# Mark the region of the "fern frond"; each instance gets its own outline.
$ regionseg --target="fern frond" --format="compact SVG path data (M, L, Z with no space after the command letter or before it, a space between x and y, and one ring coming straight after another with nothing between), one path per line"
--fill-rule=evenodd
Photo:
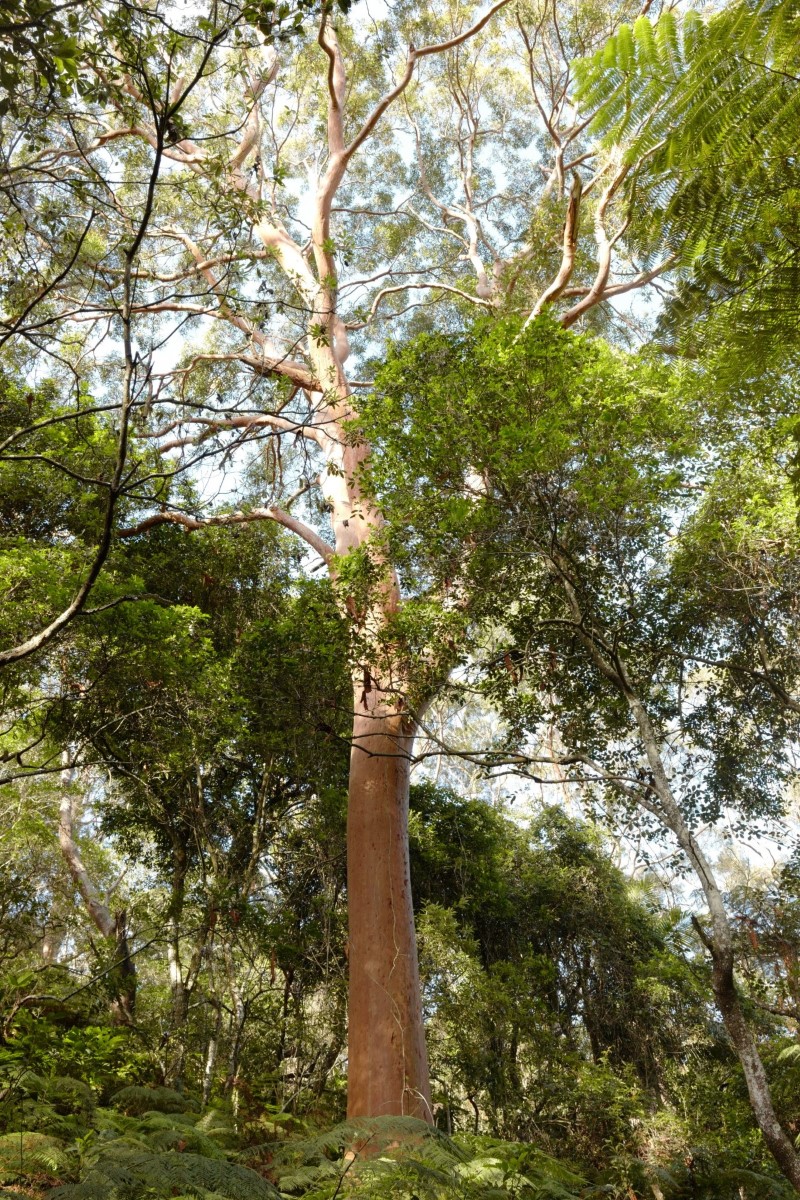
M311 1139L269 1146L270 1168L284 1193L302 1195L308 1200L329 1200L335 1194L381 1197L416 1196L421 1200L528 1200L571 1200L585 1193L586 1181L570 1167L551 1158L531 1146L477 1138L451 1139L417 1119L391 1117L346 1122ZM356 1157L345 1159L345 1151Z
M80 1183L57 1188L49 1194L53 1200L94 1200L94 1196L102 1196L107 1200L139 1200L145 1195L156 1200L169 1200L182 1193L202 1197L210 1192L223 1200L278 1200L278 1192L257 1173L241 1165L192 1153L156 1153L144 1151L116 1142L102 1148Z
M796 152L796 132L800 124L800 78L796 66L796 48L800 39L800 15L793 0L740 0L707 20L688 12L679 25L672 10L653 23L643 16L623 38L621 30L604 49L576 66L582 102L596 113L592 129L608 143L622 146L633 169L627 187L635 218L630 232L644 254L654 257L667 251L677 256L682 280L676 301L668 305L661 333L672 339L701 319L714 318L715 328L725 320L742 340L757 338L799 346L800 326L796 317L800 271L800 165ZM727 306L722 318L714 309L721 302Z
M74 1160L62 1140L43 1133L29 1131L0 1135L0 1182L12 1183L43 1175L56 1179L71 1175L74 1169Z
M129 1115L140 1115L149 1111L174 1112L185 1112L196 1106L179 1092L165 1086L142 1086L130 1085L120 1090L110 1100L111 1105Z

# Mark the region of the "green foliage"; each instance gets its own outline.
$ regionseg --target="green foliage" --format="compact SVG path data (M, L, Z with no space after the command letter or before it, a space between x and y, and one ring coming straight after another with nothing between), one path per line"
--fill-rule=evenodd
M56 1177L70 1170L72 1164L63 1143L58 1139L42 1133L28 1132L0 1135L0 1177L4 1183L26 1182L30 1179L40 1181L47 1177Z
M744 819L779 811L787 772L786 746L797 721L791 706L776 708L773 699L798 668L789 633L797 623L792 588L793 557L777 552L765 558L766 540L748 514L779 525L788 539L794 505L783 474L765 464L765 451L787 454L779 422L766 434L758 418L716 407L702 376L567 335L541 320L519 337L513 326L478 324L466 335L423 339L392 358L366 411L371 433L382 449L372 479L404 563L451 594L484 637L482 690L503 706L509 738L490 753L512 755L520 737L555 722L568 747L634 779L643 759L624 694L604 676L582 638L575 636L576 604L600 635L624 657L634 685L643 688L659 731L674 721L692 740L681 749L703 777L683 792L687 815L710 819L732 802ZM704 516L726 491L738 497L711 537L697 536ZM683 681L710 660L724 668L705 677L688 702ZM748 556L740 535L744 518L758 548ZM743 595L733 578L739 563L753 590ZM759 664L761 652L776 655L775 675ZM755 740L742 711L763 730ZM719 560L730 562L731 576L719 576ZM688 557L697 554L691 578L684 568ZM722 547L737 545L738 562ZM459 419L468 432L456 437Z
M26 1088L39 1091L39 1105L17 1114L19 1119L48 1120L43 1103L45 1098L78 1096L83 1105L81 1129L73 1129L70 1140L38 1132L11 1133L0 1137L0 1164L4 1182L20 1182L37 1187L63 1181L46 1194L78 1200L99 1196L121 1200L139 1200L144 1194L156 1200L182 1194L201 1199L223 1197L229 1200L270 1200L277 1193L259 1174L231 1160L227 1148L233 1134L229 1123L213 1110L203 1115L175 1111L181 1097L165 1088L125 1088L114 1097L115 1107L140 1114L121 1116L111 1110L95 1109L88 1089L76 1079L38 1081L28 1078ZM147 1111L141 1106L145 1098L153 1107Z
M624 24L603 49L578 66L584 103L600 112L595 122L609 145L624 146L630 162L643 162L627 182L634 212L631 239L654 259L671 251L683 269L677 296L668 303L663 329L685 347L712 346L721 340L747 355L756 371L763 367L765 351L780 360L797 349L795 313L800 289L800 238L798 216L799 181L793 136L800 117L800 83L795 72L798 19L794 4L769 0L742 0L705 19L690 10L680 18L670 9L654 22L642 15L632 28Z
M646 889L636 889L609 863L598 832L549 807L525 829L485 805L426 787L413 789L411 833L412 880L422 911L419 923L431 1044L442 1083L436 1094L438 1122L464 1128L469 1120L460 1097L470 1096L485 1114L491 1128L506 1137L534 1138L555 1151L566 1146L583 1161L597 1155L597 1147L629 1141L632 1122L644 1118L648 1089L662 1086L667 1062L680 1060L685 1029L702 1026L706 991L682 959L684 931L678 914L659 912L649 901ZM535 1122L530 1121L523 1098L531 1088L538 1093Z
M629 505L646 503L647 471L657 469L661 456L680 454L684 440L692 436L690 414L667 387L668 371L646 356L624 356L599 341L572 336L543 316L521 333L518 320L483 320L460 335L427 334L395 351L377 377L375 391L364 401L361 428L376 450L367 480L388 517L392 551L420 589L434 584L452 586L463 580L465 570L486 595L486 554L498 552L503 534L497 526L497 507L488 480L509 490L516 482L543 476L571 462L581 465L581 495L590 505L602 504L602 488ZM633 470L629 455L638 438L637 449L645 455L639 472ZM474 549L463 568L465 541Z
M123 1200L138 1200L143 1194L158 1200L189 1194L201 1200L216 1200L217 1196L230 1200L273 1200L278 1194L261 1176L245 1167L185 1151L159 1153L138 1148L119 1138L91 1154L81 1182L53 1189L52 1200L106 1200L110 1196Z
M371 444L361 481L386 516L386 531L334 563L335 584L314 579L286 533L269 524L184 531L166 523L115 541L90 607L47 651L5 677L2 762L30 777L6 791L1 857L12 864L0 909L2 1164L17 1187L67 1198L253 1197L366 1195L411 1200L657 1195L674 1200L780 1195L752 1121L741 1073L711 1009L705 950L651 879L634 883L611 862L605 835L587 816L637 829L650 856L660 831L634 815L631 792L652 796L629 697L642 694L690 825L726 818L747 829L782 815L798 733L797 511L785 471L796 388L785 381L723 391L702 374L567 333L548 319L465 321L469 294L437 332L421 309L422 338L395 345L346 435ZM253 257L252 230L279 206L288 235L298 164L313 162L325 95L308 63L326 58L312 43L282 79L269 163L234 147L260 124L230 105L259 94L260 40L284 40L321 12L313 0L188 10L177 30L170 5L80 6L103 44L81 45L71 5L43 11L31 0L9 15L0 4L0 75L21 115L9 168L1 286L8 313L23 313L42 281L70 272L37 312L36 337L61 356L47 379L34 351L14 349L0 376L1 433L12 437L0 466L0 640L6 645L40 627L71 598L97 543L117 437L112 411L86 411L118 392L113 323L151 152L108 124L154 124L175 156L155 189L154 238L136 261L137 394L127 482L115 524L182 511L208 516L202 488L172 477L180 462L141 448L176 431L182 454L223 455L211 477L245 484L245 507L291 498L302 513L307 480L320 466L293 389L248 370L270 309L278 311L276 343L304 354L296 276L274 300L276 245ZM629 251L676 255L684 284L667 317L718 322L721 297L739 332L796 330L796 12L783 4L737 4L710 18L640 17L584 69L585 97L601 105L614 159L631 147ZM499 714L492 743L467 757L499 772L516 768L585 810L581 821L543 804L527 822L430 784L411 791L411 858L433 1071L435 1128L400 1119L341 1125L346 1057L345 791L354 663L383 666L412 713L441 691L457 706L476 693ZM508 290L558 262L559 189L531 215L529 160L544 166L539 130L491 87L473 98L466 46L440 71L465 80L458 146L464 192L486 180L517 196L513 221L494 198L481 237L531 241ZM787 1129L798 1130L796 1057L787 1032L797 1020L797 917L788 873L755 890L732 888L741 988ZM359 253L365 280L420 266L408 247L432 249L429 196L392 214L412 172L393 133L358 160L335 214L356 213L357 225L322 240L338 271ZM58 803L75 794L75 842L138 971L140 1001L133 1029L113 1024L111 962L122 940L98 935L57 852ZM419 15L404 3L376 18L347 89L348 138L395 76L394 53ZM463 102L510 133L527 162L490 161L482 129L466 171ZM569 8L556 58L589 44L617 18L596 3ZM386 623L364 620L389 563L398 570L403 603ZM448 196L447 153L429 127L420 136L432 195ZM58 311L111 315L108 361ZM173 303L186 344L152 395L153 354L163 362ZM173 230L184 227L220 261L196 271ZM451 10L424 12L414 28L433 40L453 32ZM438 106L432 57L406 112ZM222 319L190 345L192 316L206 305ZM278 457L276 428L248 421L268 414L299 438ZM622 689L598 666L597 645L629 673ZM305 332L320 356L332 337L315 313ZM172 101L200 61L204 75L179 113ZM475 79L506 38L482 41ZM290 72L311 106L284 104ZM382 224L372 246L365 215L374 197ZM94 83L80 73L79 56L102 64ZM86 149L100 128L110 132L101 155ZM27 87L31 62L53 86ZM390 286L384 314L407 302ZM190 137L200 149L191 163L178 145ZM573 285L590 277L580 249ZM260 451L246 472L233 454ZM445 207L447 241L461 222ZM6 65L18 43L31 61ZM544 10L536 38L553 34ZM91 388L75 365L91 361Z
M82 416L82 409L92 407L91 397L81 394L76 405L62 395L56 381L44 379L33 392L21 376L30 363L21 364L17 375L11 363L0 365L0 439L10 441L0 459L0 593L3 597L0 633L4 647L31 634L68 603L86 571L101 530L106 495L103 480L109 476L116 447L111 427L95 414ZM19 430L32 430L26 438L19 437Z
M418 906L437 1122L451 1137L412 1120L363 1121L322 1129L314 1116L301 1122L251 1094L236 1128L222 1109L200 1110L193 1093L143 1083L122 1087L42 1074L17 1077L0 1115L9 1127L49 1149L49 1159L28 1157L17 1183L48 1188L59 1178L65 1197L172 1195L268 1195L264 1178L286 1195L332 1200L333 1194L470 1198L626 1196L656 1178L667 1200L725 1196L742 1182L755 1196L780 1194L773 1179L756 1169L759 1159L743 1088L723 1043L707 1026L707 992L701 967L685 962L685 930L677 914L661 913L646 889L632 888L607 859L599 832L549 809L526 830L500 812L425 784L412 791L412 867ZM342 803L330 801L330 811L319 814L327 840L308 815L284 850L293 868L283 895L277 946L283 969L313 980L299 951L304 936L310 953L325 929L314 914L311 839L319 839L339 878L344 873ZM265 1095L266 1062L249 1050L242 1072ZM466 1095L493 1136L468 1134L474 1119ZM55 1062L53 1029L42 1029L41 1045ZM288 913L295 908L298 924L293 931ZM663 1108L652 1110L653 1088Z
M24 94L57 89L66 94L77 75L81 53L80 34L80 6L70 2L56 3L46 0L4 0L0 5L0 93L0 117L19 112Z
M3 1000L8 1009L19 996L28 996L29 1002L6 1018L3 1044L0 1048L0 1073L14 1093L19 1086L35 1095L50 1100L49 1089L59 1077L77 1078L83 1081L79 1086L100 1089L129 1072L134 1076L141 1067L138 1051L129 1031L110 1027L106 1022L102 993L86 991L68 1000L61 1000L58 993L72 992L72 981L55 968L37 978L24 971L3 977ZM54 989L38 996L29 992L33 981ZM21 1084L16 1083L21 1067L25 1072Z
M111 1105L127 1115L142 1115L154 1109L162 1113L184 1113L192 1107L191 1102L180 1093L171 1088L162 1087L131 1085L115 1093L110 1100Z
M348 1121L307 1140L297 1139L270 1150L270 1166L283 1194L308 1196L309 1200L326 1200L340 1194L390 1198L414 1195L432 1200L450 1196L478 1200L509 1195L535 1200L562 1200L584 1194L585 1180L569 1166L548 1157L536 1148L485 1138L450 1139L414 1118L391 1117Z
M333 0L296 0L293 4L279 0L250 0L243 6L242 13L244 20L256 27L267 40L281 42L298 35L310 20L312 23L320 11L330 13L333 9ZM346 14L352 6L353 0L335 0L336 11Z

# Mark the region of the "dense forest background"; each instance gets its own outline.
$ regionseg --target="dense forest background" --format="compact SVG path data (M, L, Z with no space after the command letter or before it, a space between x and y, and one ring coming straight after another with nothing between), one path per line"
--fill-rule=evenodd
M657 0L448 0L324 1L0 0L0 1195L37 1200L253 1200L273 1198L752 1200L800 1193L800 855L797 772L800 695L798 311L800 296L800 14L791 0L739 0L697 11Z

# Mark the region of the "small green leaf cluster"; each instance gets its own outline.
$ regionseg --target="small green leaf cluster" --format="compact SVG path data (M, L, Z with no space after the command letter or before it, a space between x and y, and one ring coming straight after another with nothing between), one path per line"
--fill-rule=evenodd
M301 32L307 22L313 19L318 11L331 12L334 7L333 0L290 0L248 0L242 11L244 20L255 27L267 40L284 41ZM335 9L343 14L349 13L353 0L335 0Z
M3 0L0 4L0 117L19 112L23 92L51 91L56 90L66 95L77 77L82 50L79 9L74 5L55 5L46 0Z

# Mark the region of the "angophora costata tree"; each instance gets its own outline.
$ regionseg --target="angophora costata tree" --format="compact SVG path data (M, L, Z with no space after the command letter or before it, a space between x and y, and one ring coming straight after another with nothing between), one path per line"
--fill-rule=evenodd
M729 394L717 395L701 371L669 369L649 356L621 356L599 340L570 337L544 319L521 337L516 324L482 322L463 335L428 335L397 351L383 369L362 417L380 451L374 481L405 572L436 572L456 527L470 541L473 612L490 632L458 682L463 691L475 685L498 704L507 721L506 743L468 756L499 772L513 770L578 792L633 832L667 840L698 883L705 910L693 923L711 962L711 987L722 1021L739 1059L751 1107L766 1144L786 1177L800 1191L800 1160L773 1096L750 1009L762 996L743 998L737 971L736 923L708 845L707 830L769 833L783 841L798 722L797 504L790 484L785 423L759 411L759 389L752 388L752 410L731 409ZM482 494L465 510L458 486L477 473ZM789 387L770 403L791 413L796 400Z
M71 205L92 207L93 225L69 269L47 292L58 329L96 332L98 373L122 319L139 331L129 354L142 379L129 404L133 437L158 449L165 465L156 486L138 488L139 511L116 525L116 536L133 539L166 522L186 528L271 519L296 534L329 569L349 631L353 699L348 838L349 966L349 1110L352 1116L407 1112L431 1117L408 867L407 820L409 774L417 723L456 660L470 600L465 571L471 547L463 546L445 583L408 598L389 553L382 515L363 487L373 452L358 430L357 381L349 373L352 337L361 365L378 344L387 315L396 331L444 302L451 322L469 310L515 307L529 317L548 305L566 305L559 319L568 327L614 296L648 283L670 264L613 266L629 222L620 187L634 167L595 155L585 136L589 120L572 103L570 58L595 49L628 11L583 12L580 6L525 6L500 0L486 10L466 4L409 17L402 11L336 31L332 12L324 9L316 38L278 56L232 6L215 4L180 32L178 6L126 9L125 53L100 12L82 100L21 131L6 165L11 186L45 205L69 192ZM245 508L182 505L169 477L219 453L216 481L226 488L225 466L232 462L235 487L248 450L261 456L261 500ZM156 154L163 164L135 261L122 255L119 230L141 228L142 186ZM120 277L130 281L124 312L115 299ZM466 480L464 502L481 482Z

